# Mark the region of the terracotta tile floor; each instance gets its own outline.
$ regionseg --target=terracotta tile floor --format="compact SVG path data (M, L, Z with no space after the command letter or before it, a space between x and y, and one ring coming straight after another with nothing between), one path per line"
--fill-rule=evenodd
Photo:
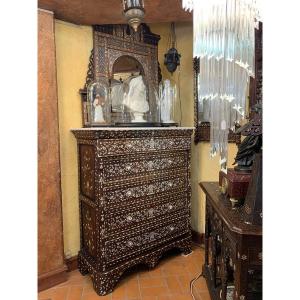
M193 253L185 257L176 251L172 251L162 258L157 266L153 269L149 271L145 266L138 266L124 273L121 279L111 294L104 296L98 296L93 289L91 280L89 276L82 276L77 270L70 272L68 281L52 288L39 293L38 300L99 300L103 299L116 300L192 300L189 288L190 280L196 277L201 270L204 260L204 249L193 246ZM196 300L210 300L205 280L202 276L195 282L193 291Z

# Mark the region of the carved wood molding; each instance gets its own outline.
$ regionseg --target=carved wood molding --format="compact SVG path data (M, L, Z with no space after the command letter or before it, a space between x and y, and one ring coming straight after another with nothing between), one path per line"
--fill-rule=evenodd
M194 140L195 144L199 143L200 142L209 142L210 140L210 123L208 122L203 122L200 124L195 125L195 133ZM229 133L228 137L228 141L229 143L233 143L240 144L241 142L241 134L237 134L230 130Z
M263 43L263 25L260 21L259 25L259 29L255 29L255 78L251 78L250 80L249 101L249 106L252 107L257 103L260 102L262 103L263 97L263 92L262 88L263 84L263 57L262 53ZM250 119L254 116L252 111L251 113L250 111Z

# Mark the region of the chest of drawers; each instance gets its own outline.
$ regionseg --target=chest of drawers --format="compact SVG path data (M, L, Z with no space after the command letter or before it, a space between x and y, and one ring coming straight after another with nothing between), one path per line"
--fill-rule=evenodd
M175 247L180 249L185 253L189 253L191 249L190 204L191 189L190 184L190 152L192 128L85 128L72 130L77 140L78 150L80 216L80 250L78 256L78 268L83 275L90 273L94 288L99 295L104 295L111 292L117 281L125 270L137 264L145 263L150 267L154 267L164 252Z

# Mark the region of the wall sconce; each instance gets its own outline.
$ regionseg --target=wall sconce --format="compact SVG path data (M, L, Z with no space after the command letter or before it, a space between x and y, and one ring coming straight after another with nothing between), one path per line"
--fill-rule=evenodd
M144 5L144 1L142 0L122 0L123 4L123 9L124 15L127 20L128 24L134 29L135 33L143 20L145 14Z

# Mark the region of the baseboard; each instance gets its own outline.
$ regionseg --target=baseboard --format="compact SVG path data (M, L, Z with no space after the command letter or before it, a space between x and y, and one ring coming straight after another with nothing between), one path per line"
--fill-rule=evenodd
M68 276L67 273L67 267L68 266L64 265L63 266L57 269L50 272L45 273L39 276L38 277L38 290L39 292L43 290L48 289L58 284L62 283L66 281Z
M65 260L65 262L67 266L67 271L69 272L77 269L78 267L77 259L77 255L69 258L67 258Z
M193 230L192 231L192 240L195 244L199 245L203 245L204 243L204 233L200 233Z

